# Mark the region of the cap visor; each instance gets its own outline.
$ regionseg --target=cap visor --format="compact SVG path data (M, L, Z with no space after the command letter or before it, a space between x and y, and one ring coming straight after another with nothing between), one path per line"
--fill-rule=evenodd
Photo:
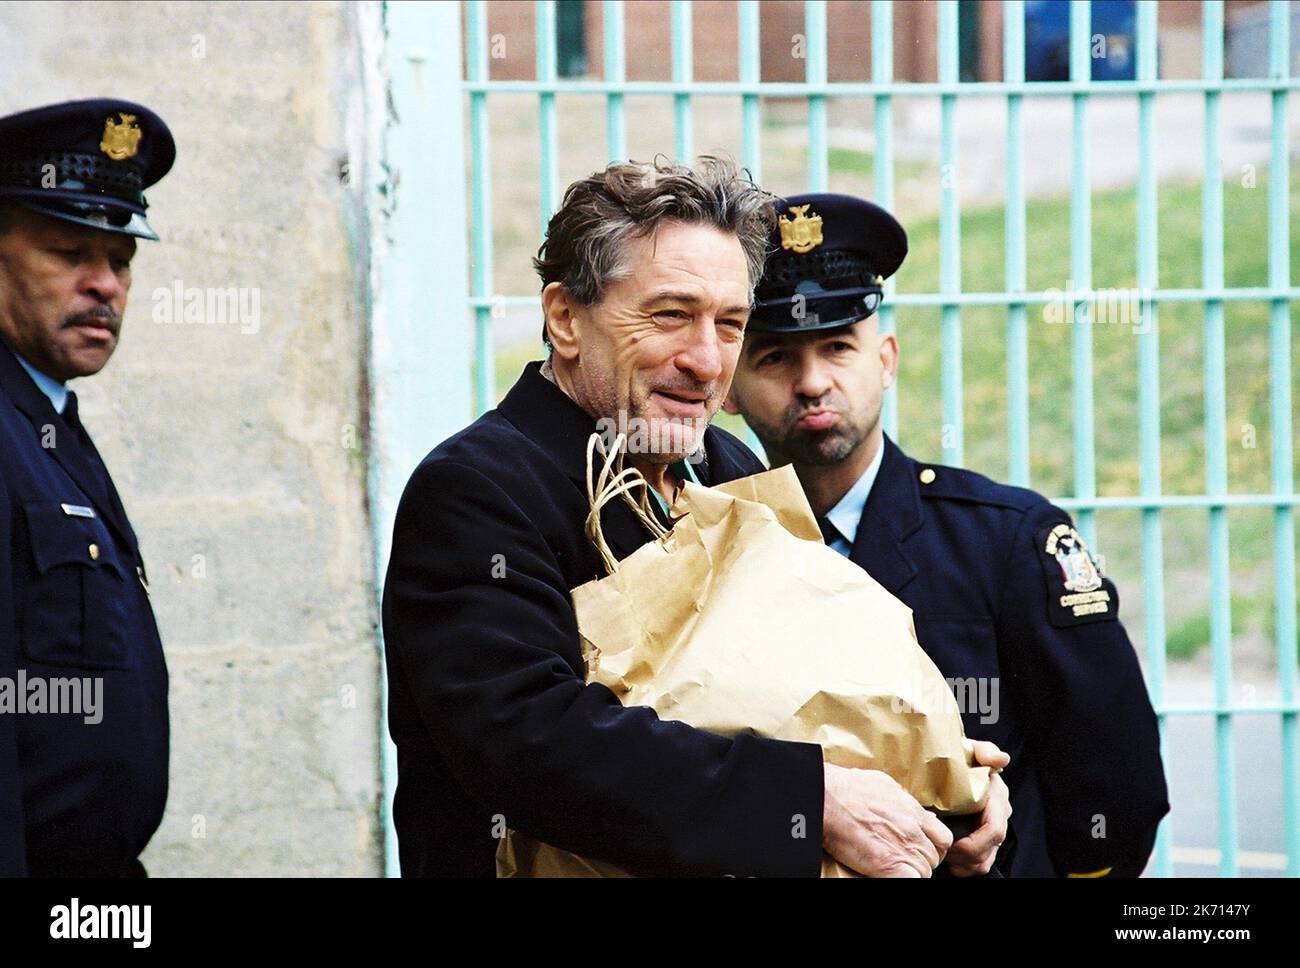
M15 203L28 210L69 223L76 224L108 232L156 241L160 238L149 225L142 214L132 213L130 219L125 225L119 226L102 219L78 216L62 210L43 206L19 199L14 199Z

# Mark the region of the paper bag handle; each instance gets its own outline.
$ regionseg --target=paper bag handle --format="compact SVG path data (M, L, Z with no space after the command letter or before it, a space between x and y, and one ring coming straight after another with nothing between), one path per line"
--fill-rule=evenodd
M618 571L618 564L605 539L599 513L609 501L621 496L657 540L670 533L651 512L648 503L650 486L637 468L622 468L626 435L619 433L615 439L612 450L606 453L601 435L593 432L588 441L586 455L586 480L590 509L585 526L586 534L601 556L609 575ZM594 483L592 471L597 445L604 457L603 465ZM630 491L638 487L642 489L640 504L632 499ZM617 462L617 473L613 472Z

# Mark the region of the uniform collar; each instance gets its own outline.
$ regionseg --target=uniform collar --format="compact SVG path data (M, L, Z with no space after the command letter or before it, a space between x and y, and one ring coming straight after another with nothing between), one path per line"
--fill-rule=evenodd
M137 548L137 542L114 485L106 470L101 474L94 465L103 463L88 436L80 441L76 432L54 407L53 402L38 386L22 359L4 339L0 337L0 396L4 396L28 419L35 439L43 452L55 461L88 499L99 508L110 528L133 550ZM45 446L44 442L52 426L57 430L54 446Z
M68 389L66 385L57 381L35 368L20 354L16 350L12 352L17 361L35 383L37 387L50 401L56 412L62 414L66 406L68 395Z
M850 489L825 516L843 536L856 535L863 512L881 466L885 450L883 437L876 453L863 473Z
M891 593L895 593L914 578L919 571L906 550L905 543L924 525L923 509L913 461L909 458L885 434L880 467L856 530L850 558L861 566Z

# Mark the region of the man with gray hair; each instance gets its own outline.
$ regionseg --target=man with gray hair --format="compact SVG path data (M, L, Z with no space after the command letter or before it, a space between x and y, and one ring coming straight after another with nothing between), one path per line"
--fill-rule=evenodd
M818 875L824 848L862 873L927 876L952 844L949 831L883 772L824 767L821 746L741 735L731 739L658 717L649 707L623 707L608 688L584 683L579 634L569 591L606 573L587 537L586 442L602 428L628 428L644 446L628 446L628 460L650 483L660 521L684 479L710 486L765 470L736 438L709 424L730 388L774 216L769 198L726 160L703 158L697 167L617 163L570 186L534 262L542 283L546 362L531 361L499 406L435 448L414 472L398 509L383 606L392 735L399 751L395 819L404 876L492 876L497 842L507 825L559 847L646 875ZM650 538L629 507L613 501L601 516L614 557L627 557ZM808 827L798 836L791 818L802 815Z

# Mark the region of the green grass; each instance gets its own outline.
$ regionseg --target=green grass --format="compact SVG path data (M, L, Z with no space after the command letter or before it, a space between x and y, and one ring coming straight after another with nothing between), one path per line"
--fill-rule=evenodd
M866 181L874 178L875 162L873 153L845 147L830 147L828 151L828 170L839 179ZM920 177L931 170L929 165L904 159L895 160L894 175L896 180ZM804 164L807 160L805 150Z
M1261 632L1269 642L1273 642L1276 626L1276 617L1269 596L1250 596L1233 594L1230 599L1231 633L1235 637L1249 631ZM1190 658L1209 645L1211 625L1209 609L1205 608L1189 613L1168 631L1166 637L1166 654L1169 659L1181 659ZM1298 634L1296 647L1300 648L1300 632Z
M1190 658L1209 644L1211 628L1210 614L1207 608L1188 615L1168 631L1166 638L1166 653L1169 659L1179 659ZM1231 625L1233 635L1239 635L1246 626L1244 613L1254 608L1254 603L1238 596L1231 596Z
M1204 490L1204 308L1196 303L1170 303L1160 308L1162 464L1166 493L1196 493ZM1226 303L1229 487L1237 492L1269 490L1268 307L1263 303ZM1098 489L1101 494L1132 494L1138 483L1137 337L1132 326L1098 324L1092 327ZM1046 323L1039 307L1030 307L1029 332L1032 476L1035 486L1058 495L1072 492L1072 425L1071 346L1074 326ZM1005 309L969 309L963 312L966 463L1002 475L1006 467ZM901 347L900 434L918 454L938 458L942 431L938 398L940 362L938 309L900 309L897 314ZM1252 190L1225 183L1225 282L1228 287L1267 285L1267 186L1262 182ZM1163 289L1200 286L1201 213L1199 185L1162 185L1159 208L1159 279ZM1095 289L1136 286L1136 222L1134 193L1126 189L1092 196L1093 282ZM1070 278L1069 202L1052 198L1028 205L1028 283L1030 290L1065 289ZM966 213L962 220L963 290L1003 289L1004 215L1000 208ZM911 250L897 281L901 292L935 292L938 288L939 248L937 219L910 226ZM1300 178L1291 177L1291 212L1300 211ZM1292 246L1291 277L1300 279L1300 246ZM1254 427L1254 448L1246 445L1247 427Z

